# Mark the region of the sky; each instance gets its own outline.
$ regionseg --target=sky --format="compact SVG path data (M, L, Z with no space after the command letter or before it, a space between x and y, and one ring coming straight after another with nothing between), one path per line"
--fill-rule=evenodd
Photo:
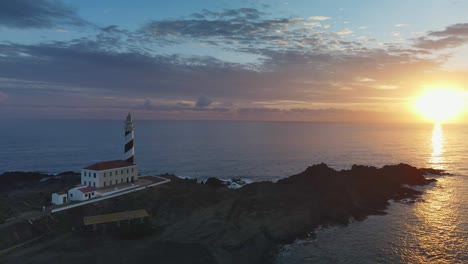
M303 0L275 1L210 1L177 0L167 1L16 0L0 2L0 118L121 119L130 111L137 119L307 121L334 122L421 122L411 105L415 98L433 87L447 87L467 91L468 84L468 0L363 1Z

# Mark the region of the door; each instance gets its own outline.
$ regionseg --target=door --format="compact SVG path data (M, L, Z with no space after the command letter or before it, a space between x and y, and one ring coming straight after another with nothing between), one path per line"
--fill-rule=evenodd
M131 183L134 183L134 176L131 176Z
M68 198L64 197L63 198L63 202L61 203L66 203L66 199Z

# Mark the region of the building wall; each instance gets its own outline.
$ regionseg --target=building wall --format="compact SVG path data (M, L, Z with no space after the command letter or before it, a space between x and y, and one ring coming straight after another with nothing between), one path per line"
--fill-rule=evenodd
M80 191L78 189L83 187L81 186L80 186L78 187L73 188L68 191L68 197L70 201L80 201L85 200L85 198L84 194Z
M67 203L68 201L67 195L66 193L64 194L53 193L52 196L52 203L57 205L62 204L64 203L64 197L65 199L65 203Z
M85 186L89 186L99 188L113 186L119 184L128 183L132 183L132 176L134 181L138 180L138 169L137 165L130 166L121 168L99 171L90 170L82 169L81 174L81 184Z
M83 186L79 186L74 188L73 188L68 191L68 199L71 201L81 201L90 199L98 196L97 192L93 191L95 192L84 193L78 189L83 188Z

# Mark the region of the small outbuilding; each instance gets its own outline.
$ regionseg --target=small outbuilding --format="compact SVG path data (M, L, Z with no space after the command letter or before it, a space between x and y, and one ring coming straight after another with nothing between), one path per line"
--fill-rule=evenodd
M54 193L52 195L52 203L58 205L63 204L68 202L68 196L66 191L62 192L60 192Z
M84 186L80 186L73 188L68 191L68 196L70 201L82 201L87 200L93 198L97 195L96 190L94 187Z

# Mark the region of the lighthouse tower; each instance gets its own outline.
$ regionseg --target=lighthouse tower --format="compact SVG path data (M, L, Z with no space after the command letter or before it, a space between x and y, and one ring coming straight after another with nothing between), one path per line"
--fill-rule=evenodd
M134 122L130 113L128 113L125 123L125 154L124 159L129 162L135 164L134 153Z

